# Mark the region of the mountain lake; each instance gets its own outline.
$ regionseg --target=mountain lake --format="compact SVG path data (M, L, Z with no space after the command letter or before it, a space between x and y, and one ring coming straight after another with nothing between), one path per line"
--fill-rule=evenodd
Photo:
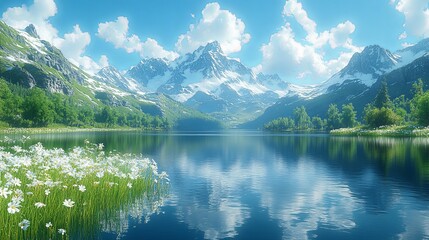
M27 144L42 143L46 149L59 148L68 149L83 145L86 139L93 143L103 143L107 154L111 151L122 153L140 154L157 162L159 171L167 171L170 181L168 192L163 198L161 204L153 205L149 214L134 214L125 212L119 220L120 230L113 231L106 228L98 234L99 239L333 239L429 239L429 138L335 137L324 134L274 134L263 132L234 130L236 131L190 133L180 132L158 133L126 132L100 132L45 134L32 134ZM70 239L79 239L71 234Z

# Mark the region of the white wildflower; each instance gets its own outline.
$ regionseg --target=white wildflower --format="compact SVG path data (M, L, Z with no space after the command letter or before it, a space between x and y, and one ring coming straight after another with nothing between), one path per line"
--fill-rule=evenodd
M65 207L69 207L70 208L74 206L75 202L70 199L65 199L67 200L64 200L63 204Z
M9 188L0 188L0 196L4 198L7 198L8 196L9 195L13 192L7 189Z
M45 190L45 195L49 195L50 194L50 190L48 189Z
M46 228L49 228L53 226L51 222L47 222L49 223L46 223L45 227L46 225Z
M66 231L65 229L58 229L58 233L62 235L65 235Z
M44 207L47 205L41 202L36 202L35 205L35 207L40 208Z
M25 231L30 225L30 221L26 219L23 220L23 221L18 224L21 229Z
M101 150L99 151L103 150L104 146L104 145L105 144L101 143L99 144L98 145L98 150Z
M12 186L15 186L20 187L21 185L21 180L17 178L14 178L9 180L9 184Z
M79 185L78 187L79 191L84 192L86 191L86 187L83 185Z
M132 183L128 182L127 185L127 187L131 189L132 187Z
M15 202L9 202L8 205L8 210L7 208L8 213L13 214L18 213L16 212L20 212L20 208L19 210L20 205Z

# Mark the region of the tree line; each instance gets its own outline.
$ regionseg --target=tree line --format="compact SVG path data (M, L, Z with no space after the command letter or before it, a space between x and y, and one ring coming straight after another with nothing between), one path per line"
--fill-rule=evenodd
M170 123L164 118L157 116L152 116L139 111L124 110L105 105L95 106L89 106L81 104L71 97L56 93L47 93L41 89L36 87L28 89L13 84L9 84L0 78L0 122L9 126L16 127L45 127L51 124L57 124L76 127L126 127L156 129L166 129L170 128Z
M334 104L330 104L327 110L326 119L317 116L309 117L304 106L298 107L294 109L292 117L284 117L275 119L264 125L264 130L277 131L312 130L331 130L341 128L346 128L355 127L359 125L370 128L376 128L381 126L398 125L408 125L429 126L429 91L424 92L423 85L423 81L420 79L413 84L412 91L413 98L407 99L402 95L392 100L390 98L386 81L382 82L381 86L373 102L366 105L363 111L361 122L358 121L357 114L352 103L342 105L341 110Z

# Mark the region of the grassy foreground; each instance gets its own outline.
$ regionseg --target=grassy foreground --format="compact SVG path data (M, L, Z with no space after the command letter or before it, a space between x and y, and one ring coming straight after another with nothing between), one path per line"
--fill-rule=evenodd
M429 137L429 127L424 128L420 127L410 126L382 126L382 127L371 129L363 127L345 128L337 129L330 131L330 134L336 136L378 136L401 137Z
M119 235L128 228L128 217L145 218L157 211L168 190L168 177L165 172L159 173L155 161L128 154L106 154L103 150L103 145L92 144L86 141L84 147L76 147L67 151L60 149L46 149L39 143L25 148L24 140L18 143L6 137L0 149L0 239L67 239L71 237L75 239L96 239L100 232L111 232Z

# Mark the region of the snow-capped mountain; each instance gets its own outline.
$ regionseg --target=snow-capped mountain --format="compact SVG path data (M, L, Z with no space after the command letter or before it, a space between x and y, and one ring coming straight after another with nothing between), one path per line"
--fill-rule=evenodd
M170 63L157 59L150 59L142 61L136 66L130 69L127 74L140 82L149 90L164 93L168 95L174 99L201 111L209 113L216 112L228 112L232 113L261 111L266 107L272 104L280 97L291 91L288 88L288 84L280 79L264 75L256 76L251 69L243 65L239 60L227 57L223 52L218 42L215 41L199 48L193 52L185 55Z
M383 81L387 83L390 95L392 99L403 95L407 98L412 98L412 84L421 78L425 85L429 87L429 39L425 39L414 45L392 53L378 46L374 45L366 47L361 53L357 53L352 57L347 66L320 85L306 88L308 95L287 95L279 100L273 105L267 108L263 114L253 121L243 125L243 127L260 127L265 123L275 118L279 117L292 116L294 108L302 106L306 107L308 113L313 116L318 115L324 117L328 108L329 104L336 104L340 107L344 104L352 103L359 114L362 113L365 105L373 101Z
M141 86L135 79L126 77L120 73L117 69L111 66L108 66L103 68L93 77L100 82L101 82L112 85L122 90L127 92L136 93L142 96L145 92L143 88Z
M162 77L170 70L167 60L154 58L144 59L137 65L133 67L127 72L127 76L134 79L138 82L152 91L156 91L157 89L162 83L157 84L156 77ZM150 80L151 84L148 84Z

